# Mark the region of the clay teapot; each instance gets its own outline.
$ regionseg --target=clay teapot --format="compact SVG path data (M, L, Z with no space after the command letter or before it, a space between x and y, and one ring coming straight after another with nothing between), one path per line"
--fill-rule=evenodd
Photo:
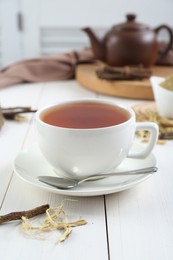
M145 25L135 22L136 16L133 14L127 14L127 22L113 26L111 30L107 32L103 39L99 39L90 27L81 29L86 32L90 39L91 45L96 59L100 60L111 66L137 65L141 64L145 67L149 67L155 63L156 59L160 60L165 57L165 56L171 48L173 41L173 34L172 29L165 25L160 25L158 28L152 29ZM159 48L158 33L163 29L167 30L169 36L169 40L164 50L159 54Z

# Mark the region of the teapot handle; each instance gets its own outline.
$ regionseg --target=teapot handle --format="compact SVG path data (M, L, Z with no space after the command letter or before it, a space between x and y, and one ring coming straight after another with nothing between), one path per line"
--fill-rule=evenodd
M160 25L160 26L154 29L154 30L156 33L157 34L158 34L160 30L164 29L168 31L169 36L169 40L167 45L164 50L164 51L161 52L159 56L158 60L162 60L164 57L172 47L173 43L173 32L171 28L169 26L165 25Z

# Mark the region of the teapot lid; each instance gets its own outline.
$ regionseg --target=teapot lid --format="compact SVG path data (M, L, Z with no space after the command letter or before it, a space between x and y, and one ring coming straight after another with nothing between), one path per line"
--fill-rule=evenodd
M141 30L148 29L148 27L146 25L138 23L135 21L136 17L136 15L134 14L128 14L126 15L127 21L124 23L122 23L114 26L113 29L115 29L117 31L132 31Z

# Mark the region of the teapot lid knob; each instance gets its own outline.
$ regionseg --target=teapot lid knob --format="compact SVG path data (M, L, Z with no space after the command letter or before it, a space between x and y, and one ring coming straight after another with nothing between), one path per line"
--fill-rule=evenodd
M128 21L129 22L133 22L135 20L136 16L135 14L127 14L126 17Z

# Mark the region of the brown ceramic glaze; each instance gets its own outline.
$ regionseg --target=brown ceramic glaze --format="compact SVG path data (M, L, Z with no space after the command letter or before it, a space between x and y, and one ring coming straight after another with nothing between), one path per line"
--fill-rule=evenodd
M102 40L97 37L91 28L84 28L83 30L86 32L90 39L91 44L95 57L111 66L137 65L141 64L145 67L149 67L155 63L157 59L162 59L167 53L171 48L173 41L173 34L172 29L165 25L161 25L154 29L148 27L135 21L136 16L132 14L127 14L127 22L113 26L110 31L108 31ZM166 47L162 53L159 53L159 43L157 37L158 33L163 29L167 30L169 35L169 39L168 43Z

